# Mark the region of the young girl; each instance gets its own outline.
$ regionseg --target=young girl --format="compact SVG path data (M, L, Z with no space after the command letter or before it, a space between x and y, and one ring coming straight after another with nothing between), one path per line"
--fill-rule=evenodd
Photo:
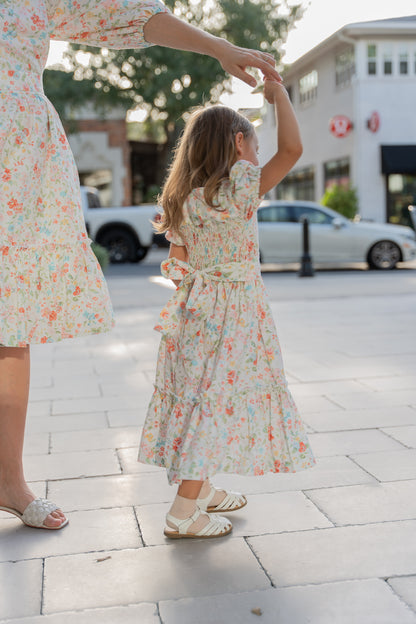
M264 167L258 167L258 142L252 124L241 115L225 107L215 106L199 110L190 117L178 147L162 196L163 214L159 229L166 232L171 245L169 257L162 265L162 274L176 282L177 290L162 312L156 329L162 333L157 366L155 389L144 426L138 461L164 466L170 483L179 483L178 493L167 516L166 536L172 538L220 537L233 529L228 519L207 513L236 511L246 504L245 496L214 489L208 479L216 473L229 472L246 475L296 471L312 466L314 461L302 424L287 386L276 332L260 273L256 212L261 196L274 187L288 173L302 152L298 125L285 88L279 82L266 79L264 93L268 102L276 105L278 151Z

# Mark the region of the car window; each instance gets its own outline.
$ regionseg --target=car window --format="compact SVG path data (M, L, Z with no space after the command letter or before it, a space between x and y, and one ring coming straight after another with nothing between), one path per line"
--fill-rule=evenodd
M310 206L304 206L298 205L293 207L294 209L297 223L301 221L303 217L307 217L310 223L324 224L328 224L332 223L332 217L324 212L320 210Z
M100 202L99 198L95 193L87 192L88 207L91 208L100 208Z
M288 222L293 221L293 219L291 211L291 207L286 205L270 205L272 206L265 207L259 210L258 215L258 222Z

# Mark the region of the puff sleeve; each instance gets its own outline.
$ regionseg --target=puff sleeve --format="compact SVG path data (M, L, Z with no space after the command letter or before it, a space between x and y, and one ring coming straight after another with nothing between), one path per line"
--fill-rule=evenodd
M246 219L250 219L255 211L258 207L261 201L259 194L261 172L261 168L247 161L242 160L238 160L231 169L230 174L230 184L232 196L235 204L238 209L240 214L244 215Z
M170 230L166 232L165 237L167 240L175 245L180 246L186 246L181 237L177 232L174 232Z
M143 30L146 23L153 15L162 12L169 12L163 3L158 0L51 0L47 1L50 38L100 47L110 47L118 49L127 48L142 48L153 45L145 40Z

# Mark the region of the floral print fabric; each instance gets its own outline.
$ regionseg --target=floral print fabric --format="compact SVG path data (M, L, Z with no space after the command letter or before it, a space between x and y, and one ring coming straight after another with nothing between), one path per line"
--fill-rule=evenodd
M166 8L156 0L106 0L99 2L88 0L3 0L0 9L0 321L0 346L23 346L29 343L42 343L111 329L113 322L111 306L106 285L97 261L91 250L84 223L77 170L61 123L53 107L43 93L42 74L47 58L50 38L117 47L142 47L149 44L144 41L143 26L152 15Z
M162 273L171 279L182 280L178 289L162 311L155 329L162 333L159 351L154 392L143 430L139 454L139 461L166 467L169 483L178 483L183 479L203 480L219 472L260 475L269 472L289 472L308 468L315 463L303 425L287 386L276 331L260 274L256 209L259 203L259 185L261 169L245 161L237 161L219 192L217 209L208 207L203 198L203 189L193 189L183 207L184 218L178 232L168 234L168 239L178 245L186 245L189 257L188 264L172 258L162 263Z

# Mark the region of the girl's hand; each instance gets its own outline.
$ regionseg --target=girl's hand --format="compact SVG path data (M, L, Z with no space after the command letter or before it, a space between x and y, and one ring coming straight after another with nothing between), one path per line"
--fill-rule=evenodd
M247 67L254 67L260 69L266 79L281 83L282 79L275 68L275 58L270 54L235 46L224 40L218 39L218 47L215 56L225 71L240 79L252 87L256 87L257 83L254 77L245 71Z
M279 95L283 93L287 95L287 92L282 82L265 78L264 85L264 96L268 103L273 104L279 96Z

